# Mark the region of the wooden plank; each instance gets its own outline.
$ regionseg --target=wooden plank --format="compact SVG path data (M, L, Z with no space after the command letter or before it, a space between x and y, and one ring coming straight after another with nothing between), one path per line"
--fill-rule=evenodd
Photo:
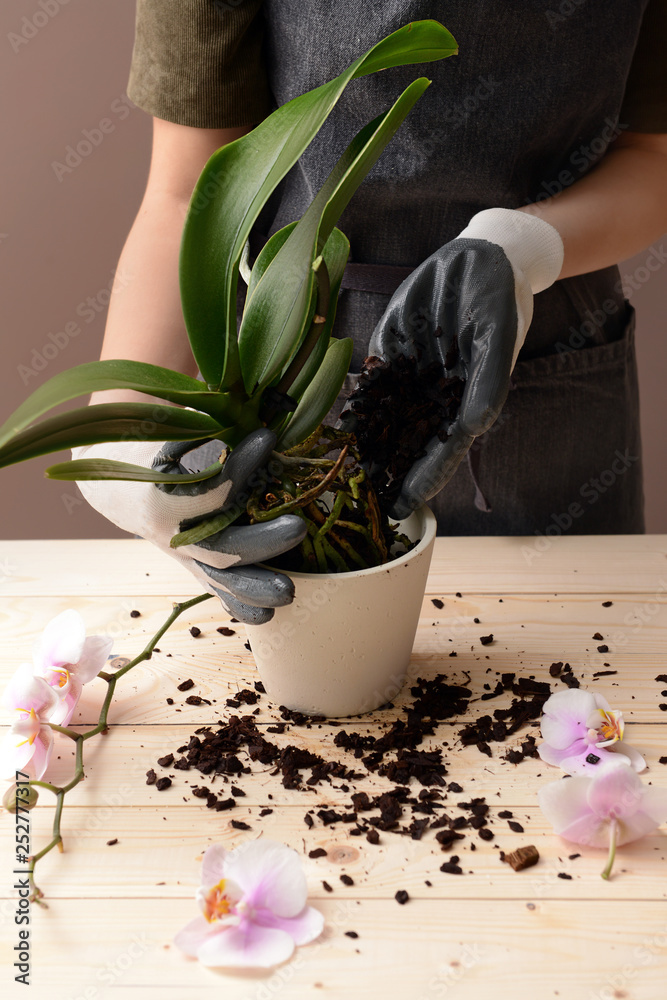
M84 899L193 897L198 881L202 852L212 843L221 843L230 849L260 836L291 844L301 855L313 900L329 899L321 880L329 882L335 899L393 899L397 891L405 888L413 899L545 899L664 900L667 895L664 867L667 850L667 834L659 832L618 850L614 876L607 884L599 876L606 862L606 852L569 843L555 836L537 807L514 810L514 820L525 826L523 835L510 831L507 819L498 819L496 803L489 816L494 842L483 841L476 830L465 829L465 838L444 852L429 831L418 841L390 832L380 832L380 845L370 845L364 837L351 837L347 825L309 829L303 823L303 808L284 806L261 818L259 806L247 807L242 800L231 816L251 826L248 832L231 827L230 813L212 813L194 799L189 805L170 803L167 814L161 806L95 810L66 806L64 813L65 853L54 851L38 863L37 880L48 900L72 897ZM517 873L499 859L499 854L533 843L541 854L538 865ZM31 847L35 852L51 840L51 811L37 808L31 815ZM440 865L458 855L462 875L440 872ZM12 831L5 825L0 840L10 858ZM0 898L14 898L10 882L0 886ZM320 848L327 855L311 860L307 852ZM346 886L340 880L341 873L353 877L354 886Z
M86 779L68 793L68 804L110 810L120 807L156 806L168 810L184 801L195 802L191 789L203 785L227 798L230 784L223 775L203 775L198 771L159 767L157 759L187 744L194 729L189 726L111 726L107 736L91 739L84 752ZM461 784L463 793L449 793L446 804L483 796L495 808L520 808L536 811L536 791L547 781L560 778L560 770L545 764L538 758L528 758L517 766L502 759L504 754L531 733L538 736L537 728L526 728L504 744L493 744L491 759L473 746L459 746L454 725L442 724L434 736L426 739L422 749L442 748L447 768L446 781ZM363 791L376 795L392 790L396 783L375 774L367 774L353 756L333 745L334 731L293 729L283 735L269 734L277 746L295 745L320 755L326 760L336 760L364 773L346 793L340 786L350 783L338 778L299 790L284 788L279 777L272 776L273 767L250 761L244 749L238 751L239 758L253 773L244 775L239 783L247 793L243 804L273 807L298 806L301 811L298 823L299 835L305 830L303 815L307 810L330 806L351 811L350 792ZM658 757L665 755L665 725L628 725L627 740L644 754L651 770L645 775L661 786L667 786L667 767L658 764ZM49 769L50 780L56 784L67 784L73 773L74 753L65 737L59 737ZM172 787L161 792L153 785L145 785L147 770L172 777ZM50 809L50 794L44 791L40 802ZM422 786L412 779L410 785L413 794L418 794ZM381 735L380 727L368 727L368 732Z
M477 698L505 672L546 680L557 686L547 669L556 659L570 662L577 677L623 709L630 721L657 721L662 718L658 706L665 701L655 677L667 673L667 649L664 638L667 621L667 600L638 600L636 594L617 597L611 607L603 608L598 596L574 596L550 600L518 595L499 599L488 594L448 602L439 610L425 599L406 685L395 702L396 711L369 717L386 719L398 716L409 698L409 680L444 673L452 683L468 683ZM222 620L213 601L197 607L176 622L159 643L160 651L119 682L111 717L112 721L138 724L175 722L178 714L200 724L212 722L226 710L225 700L243 687L251 687L258 678L242 625L234 625L235 635L226 638L215 632ZM4 640L0 684L5 684L19 664L30 659L35 638L50 619L68 607L75 606L82 612L89 634L105 634L114 637L113 655L134 657L164 622L170 608L165 598L145 596L136 602L123 598L121 605L103 597L7 598L0 600L0 621ZM96 680L85 691L76 721L94 722L105 685ZM176 685L192 676L198 684L192 692L213 702L212 706L189 707ZM269 698L262 698L260 720L268 721ZM494 634L493 644L481 646L480 635ZM203 634L193 639L189 628L196 623ZM507 704L502 699L488 703L489 710ZM137 603L142 617L129 616ZM616 670L617 674L594 677L605 670ZM598 652L599 645L609 645L609 652ZM175 699L175 707L166 704L169 697ZM602 635L604 641L592 639L594 634Z
M352 836L346 823L324 824L316 809L326 806L348 811L354 789L376 794L395 786L377 775L365 776L343 791L341 778L305 791L285 789L270 768L255 764L240 783L247 794L232 814L252 826L250 832L231 828L232 813L215 813L191 794L194 784L228 790L223 778L158 768L156 759L186 743L195 729L228 714L227 697L256 679L242 629L224 641L214 630L228 618L210 601L161 640L161 652L120 682L109 733L86 746L86 780L69 795L62 823L67 849L43 859L40 871L51 909L33 909L34 983L37 995L71 999L195 997L218 986L233 1000L270 1000L281 992L292 1000L324 994L336 998L364 995L417 1000L442 996L534 1000L556 995L574 1000L654 1000L663 993L667 942L664 877L665 833L658 833L618 852L616 877L608 884L599 878L603 852L578 849L551 835L536 804L536 789L560 773L532 758L515 767L502 759L507 749L538 729L529 726L485 756L474 747L461 748L456 734L466 717L441 724L422 748L443 747L449 780L458 782L464 791L446 794L445 808L456 814L458 802L483 795L491 806L493 841L487 844L472 832L444 853L429 832L420 841L383 831L379 847ZM446 673L452 683L469 679L475 698L504 671L546 680L552 660L569 660L584 685L601 692L626 713L629 740L648 756L650 781L665 786L667 773L656 761L665 754L665 697L654 677L666 672L667 537L625 536L542 539L438 539L409 678ZM171 601L196 594L198 585L177 564L144 541L0 543L0 624L5 641L0 686L30 654L34 637L51 617L70 605L82 610L89 633L113 634L116 654L135 655L167 616ZM170 943L174 932L197 912L192 898L202 850L214 839L233 845L261 832L306 851L324 846L327 857L304 860L313 900L327 915L326 936L277 972L231 976L185 961ZM339 727L326 724L270 736L279 745L295 744L355 767L354 758L332 744ZM410 692L406 685L392 708L344 724L346 729L376 735L402 714ZM544 859L532 870L516 874L498 860L498 851L533 841ZM46 843L52 818L52 797L45 791L32 815L34 845ZM69 780L73 759L69 743L59 737L50 777L57 782ZM98 680L86 687L78 719L96 720L104 684ZM210 705L187 705L176 684L187 676ZM471 703L467 719L508 704L511 694ZM12 890L3 882L0 922L14 932ZM144 783L150 767L175 777L165 793ZM455 852L461 858L464 876L443 874L438 867ZM497 813L510 808L525 833L512 833ZM264 696L257 719L261 728L277 717ZM3 951L10 996L21 995L11 982L11 944ZM412 898L404 908L392 899L397 888L407 888ZM599 630L611 652L599 654L591 635ZM13 823L0 825L9 858ZM308 808L316 812L312 831L303 822ZM492 632L496 641L482 648L478 636ZM339 882L342 871L355 879L351 888ZM197 640L188 633L192 623L203 629ZM334 885L333 894L323 893L322 878ZM593 678L602 669L617 669L615 675ZM432 596L445 601L441 611L431 604Z
M630 920L612 920L605 899L572 905L571 901L491 901L461 900L451 907L438 900L417 899L399 909L394 900L345 901L332 899L316 902L325 915L326 929L320 940L298 950L293 962L266 973L232 973L207 969L184 956L172 943L173 934L196 913L195 904L179 900L106 900L93 917L90 903L65 899L52 901L50 911L35 914L32 935L34 950L32 982L35 995L60 1000L108 1000L113 997L156 1000L165 996L188 1000L218 991L228 1000L273 1000L277 995L294 1000L309 1000L320 995L337 1000L353 997L424 1000L450 995L462 1000L491 996L496 1000L532 1000L558 996L570 1000L655 999L664 995L666 906L653 902L633 901ZM12 983L9 996L23 996ZM358 939L345 937L346 930L355 930Z
M446 596L444 608L434 607L431 596L425 597L422 607L416 649L421 652L449 654L452 649L467 651L472 644L479 653L521 653L527 648L541 658L569 659L574 665L599 664L608 657L596 652L601 641L592 639L593 634L601 633L612 654L664 653L663 637L667 623L667 592L658 596L625 594L616 596L610 608L602 607L603 595L564 595L557 597L510 594L501 599L485 592L459 598ZM33 640L50 618L75 605L84 617L89 634L104 634L115 638L114 653L135 655L163 623L171 611L173 602L165 596L113 597L84 596L12 597L0 595L0 621L6 652L13 660L30 657ZM229 625L229 615L223 613L218 602L211 600L193 608L176 621L160 645L169 651L190 654L214 651L233 654L248 662L244 625L232 626L237 635L224 639L215 633L216 626ZM492 630L496 640L490 648L482 649L478 638ZM204 634L193 644L187 630L195 623ZM140 617L130 617L133 610L140 612ZM178 645L169 644L178 636Z
M437 539L429 582L429 592L441 596L459 591L465 594L481 591L488 593L593 593L606 594L645 592L667 592L667 535L585 536L563 536L557 537L458 537ZM0 593L13 596L91 595L166 595L175 600L201 592L196 581L180 564L149 543L139 539L49 540L4 541L0 543Z

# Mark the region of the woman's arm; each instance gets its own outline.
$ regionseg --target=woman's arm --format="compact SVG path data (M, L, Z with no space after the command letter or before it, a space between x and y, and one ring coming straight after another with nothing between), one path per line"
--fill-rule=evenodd
M538 216L555 227L563 239L565 254L560 279L585 273L618 263L646 247L667 231L667 134L625 132L617 138L598 166L583 178L553 197L518 209Z
M195 184L206 162L215 150L249 132L252 126L224 129L208 129L185 126L154 118L152 155L146 190L140 207L121 254L113 285L100 359L130 359L167 367L192 375L198 373L184 325L179 292L178 263L181 236L188 204ZM126 390L94 393L90 403L122 401L148 401L151 397Z

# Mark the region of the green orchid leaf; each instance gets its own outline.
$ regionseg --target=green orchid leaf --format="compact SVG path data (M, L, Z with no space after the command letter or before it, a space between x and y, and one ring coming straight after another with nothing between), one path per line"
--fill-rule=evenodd
M236 296L239 260L253 225L268 198L318 132L351 79L391 67L435 61L457 52L457 43L445 27L433 19L409 23L383 39L356 60L335 79L284 104L249 133L220 149L208 161L194 189L184 228L180 256L180 285L184 317L195 359L210 389L227 389L240 383L241 374L236 335Z
M353 343L351 338L331 340L324 360L319 369L303 394L299 403L277 444L278 449L286 450L302 442L318 427L337 398L346 376L352 355Z
M291 234L298 222L292 222L271 236L260 252L252 269L246 297L247 304L264 274ZM258 324L242 322L240 335L243 339L244 362L250 366L267 350L267 338L273 335L271 330ZM309 327L315 312L317 296L316 282L312 281L310 289L310 299L307 307L301 315L299 324L294 335L295 343L300 343ZM281 376L279 370L269 384L275 385Z
M223 395L205 391L202 381L168 369L140 362L121 360L107 360L82 364L57 374L37 389L18 408L0 429L0 447L49 410L78 396L109 389L130 389L155 396L199 410L232 424L234 417L228 399Z
M349 254L350 244L344 234L338 229L334 227L322 251L329 275L330 287L330 297L326 320L318 342L303 368L286 391L295 399L299 400L320 366L327 352L337 309L337 300L343 275Z
M187 545L196 544L209 537L223 530L239 518L243 511L240 505L236 505L229 510L200 522L194 526L176 534L170 539L170 548L177 548Z
M304 316L312 297L314 281L313 262L321 251L338 218L363 179L430 82L423 77L408 86L391 108L362 129L350 143L306 212L280 248L246 301L238 342L244 384L249 396L263 388L293 355L303 334Z
M221 472L221 463L216 463L197 473L163 473L134 464L102 459L81 459L52 465L45 470L46 478L57 480L73 481L96 480L123 480L173 484L182 483L195 483L208 480Z
M298 220L290 223L273 234L262 248L255 261L251 272L250 281L247 291L246 299L249 299L267 268L293 231L297 224Z
M214 419L204 414L181 408L140 403L111 403L83 407L46 419L18 433L0 447L0 468L9 465L52 452L95 443L128 440L152 441L175 440L194 440L220 436L225 429Z

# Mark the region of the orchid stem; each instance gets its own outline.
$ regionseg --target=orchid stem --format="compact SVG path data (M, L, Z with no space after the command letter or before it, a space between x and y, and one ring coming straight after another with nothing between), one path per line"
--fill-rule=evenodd
M618 827L616 820L612 820L610 826L610 837L609 854L607 864L600 876L607 881L610 877L615 858L616 848L616 842Z
M71 782L61 787L37 779L28 781L30 786L46 788L57 796L52 831L52 840L38 853L29 857L29 874L30 900L46 908L47 904L42 901L43 894L34 881L35 863L57 846L61 852L63 848L63 840L60 829L61 818L65 795L85 777L83 762L83 745L86 740L106 730L108 712L118 678L129 671L139 663L150 658L156 644L160 638L183 612L202 602L211 598L212 594L204 594L179 604L174 604L172 612L141 653L127 664L113 673L102 671L97 675L107 682L107 689L100 713L97 725L83 734L67 727L49 723L51 729L61 733L75 742L75 772Z

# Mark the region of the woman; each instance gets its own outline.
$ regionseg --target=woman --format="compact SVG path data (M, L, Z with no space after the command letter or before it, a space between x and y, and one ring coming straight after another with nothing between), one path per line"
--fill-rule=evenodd
M215 149L247 132L277 105L333 77L378 39L413 19L442 18L459 43L460 55L426 66L431 83L339 221L352 246L333 333L354 336L354 371L370 351L389 357L399 349L394 330L410 352L427 344L433 360L444 365L444 351L433 335L444 322L448 344L456 334L469 379L463 411L448 440L433 440L410 472L394 512L399 515L430 497L442 534L533 534L556 526L579 533L643 531L643 511L637 387L632 310L624 297L616 265L667 230L667 100L661 47L667 25L665 0L611 0L606 5L542 0L454 0L445 7L426 2L298 4L292 0L230 2L137 0L137 34L127 95L154 118L154 144L146 193L118 267L135 278L112 295L102 358L130 358L196 373L181 316L177 275L178 244L189 197L203 165ZM301 214L356 130L387 107L415 76L415 67L400 67L352 82L320 132L263 210L250 243L255 253L267 236ZM152 513L139 524L128 503L120 515L112 484L83 484L91 503L121 526L151 538ZM264 600L274 584L247 570L235 603L223 598L239 617ZM216 556L219 571L268 557L262 545ZM297 526L284 524L284 543L295 544ZM214 576L207 562L203 571L208 583L231 584ZM273 604L291 599L285 583ZM214 544L223 550L231 538L224 531Z

